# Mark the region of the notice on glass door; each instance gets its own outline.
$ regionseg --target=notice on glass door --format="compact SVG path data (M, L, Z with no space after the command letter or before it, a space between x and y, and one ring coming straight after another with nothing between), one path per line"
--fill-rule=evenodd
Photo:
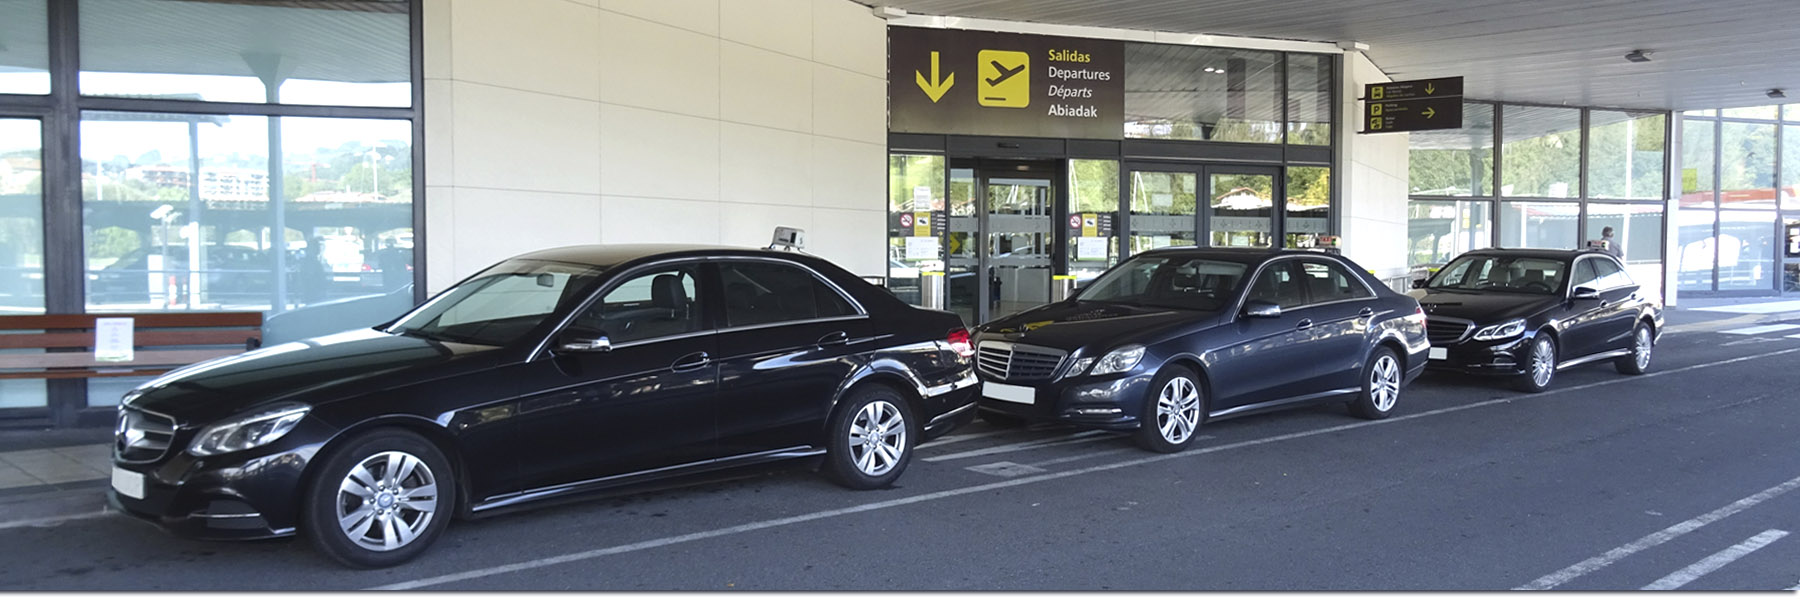
M940 252L940 243L938 238L913 236L906 238L905 248L906 252L905 257L909 260L934 260L939 258Z
M1077 260L1103 260L1108 258L1108 237L1077 237Z
M95 322L95 360L105 362L128 362L134 360L134 318L97 318Z

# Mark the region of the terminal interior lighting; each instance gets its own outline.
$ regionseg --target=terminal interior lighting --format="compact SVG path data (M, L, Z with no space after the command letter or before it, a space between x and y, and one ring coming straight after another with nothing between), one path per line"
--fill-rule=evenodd
M1634 50L1625 55L1626 59L1631 62L1636 62L1640 63L1645 62L1650 62L1650 52L1643 50Z

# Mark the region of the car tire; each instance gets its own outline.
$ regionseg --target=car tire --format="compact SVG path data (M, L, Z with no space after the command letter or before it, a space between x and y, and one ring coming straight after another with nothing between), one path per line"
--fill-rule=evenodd
M1362 370L1360 392L1349 404L1351 413L1361 418L1374 420L1386 418L1395 406L1401 394L1405 375L1398 356L1390 347L1378 346L1370 355Z
M1182 366L1172 365L1163 368L1152 381L1146 392L1139 418L1140 423L1134 437L1137 444L1147 450L1160 453L1180 452L1191 444L1204 420L1206 403L1199 377L1193 370Z
M1530 393L1539 393L1549 388L1556 374L1557 352L1557 343L1550 335L1540 332L1534 338L1527 356L1525 372L1515 379L1515 388Z
M887 386L875 385L855 390L833 415L828 430L827 454L822 470L828 479L846 488L864 490L888 487L899 478L911 460L917 428L909 405L900 393Z
M366 569L388 567L408 562L424 552L444 530L455 511L456 481L450 462L435 445L414 433L397 429L377 429L354 436L327 453L305 492L302 519L302 534L323 554L346 565Z
M998 428L1014 428L1022 426L1027 423L1027 419L1020 417L992 411L978 410L979 416L982 420L991 426Z
M1623 374L1636 375L1644 374L1649 370L1654 342L1653 332L1648 324L1641 321L1635 325L1632 337L1632 346L1628 355L1615 359L1614 363L1616 370Z

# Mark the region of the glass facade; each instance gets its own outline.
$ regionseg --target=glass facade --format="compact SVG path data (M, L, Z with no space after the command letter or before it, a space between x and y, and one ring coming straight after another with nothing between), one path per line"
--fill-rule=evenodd
M0 0L0 313L125 313L183 311L261 311L268 317L337 299L396 295L409 306L420 271L414 261L417 120L413 29L419 24L414 0L358 0L331 3L223 2L200 0ZM76 386L45 386L42 381L16 380L0 390L0 417L107 420L109 406L139 380L101 377ZM334 323L322 312L323 333L362 323ZM291 341L281 335L267 329L264 343ZM75 143L45 146L61 135Z
M1463 129L1410 133L1409 174L1412 201L1408 218L1408 254L1415 269L1443 264L1458 254L1483 247L1572 248L1603 245L1621 251L1633 278L1651 292L1660 294L1663 284L1663 226L1670 127L1667 113L1469 102L1465 102ZM1694 188L1697 175L1684 184L1684 190Z
M1697 292L1762 293L1793 291L1793 274L1800 272L1794 250L1800 247L1794 223L1800 219L1800 125L1782 123L1778 118L1800 118L1793 105L1732 108L1712 112L1684 114L1681 120L1683 195L1678 223L1680 289Z
M1334 157L1338 55L1123 41L1123 125L1116 135L1098 139L986 138L972 141L955 132L893 132L889 157L888 286L907 302L942 306L974 325L1041 301L1054 286L1085 282L1137 252L1168 246L1310 247L1333 244L1338 212L1333 176ZM943 277L941 297L926 298L937 284L928 277Z

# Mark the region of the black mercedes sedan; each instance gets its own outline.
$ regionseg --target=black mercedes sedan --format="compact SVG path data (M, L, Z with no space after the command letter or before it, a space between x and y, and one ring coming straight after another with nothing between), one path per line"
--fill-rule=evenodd
M1431 346L1428 369L1510 377L1522 391L1535 392L1546 390L1559 370L1594 361L1611 360L1620 373L1641 374L1649 369L1653 347L1664 329L1662 303L1646 295L1615 257L1601 250L1495 249L1470 251L1452 260L1420 288L1410 292L1425 309Z
M1138 444L1154 452L1176 452L1188 446L1204 421L1324 401L1347 401L1355 415L1373 419L1385 418L1395 406L1403 387L1423 370L1427 348L1424 317L1416 301L1389 289L1346 258L1317 252L1228 249L1166 248L1141 253L1102 274L1073 297L987 323L976 329L977 371L983 381L979 409L984 419L996 424L1014 424L1027 420L1053 421L1102 429L1134 431Z
M179 369L127 393L119 410L110 504L180 534L206 538L306 537L322 553L354 567L381 567L408 561L426 549L451 518L491 514L529 502L685 474L790 458L815 457L827 477L854 490L885 487L902 475L918 442L974 418L970 335L955 314L915 308L823 259L788 251L645 245L568 247L534 252L500 262L448 289L389 324L268 347Z

